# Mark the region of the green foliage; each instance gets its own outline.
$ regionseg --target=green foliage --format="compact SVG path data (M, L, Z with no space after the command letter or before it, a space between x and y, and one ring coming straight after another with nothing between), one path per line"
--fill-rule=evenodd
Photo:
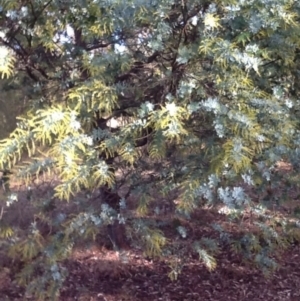
M200 260L203 261L204 265L206 266L208 270L212 271L213 270L217 267L217 263L216 260L211 254L215 255L218 251L218 246L215 240L203 237L200 241L196 241L194 244L194 250L198 253L199 257Z
M1 46L0 49L0 71L1 77L2 79L6 77L8 77L7 78L12 76L14 69L15 58L14 57L11 50L8 48L4 46Z
M0 237L7 243L11 256L23 260L24 267L19 276L20 282L39 299L57 298L65 276L63 262L70 254L75 244L103 233L108 225L125 224L127 238L136 246L143 246L146 255L161 257L172 244L165 236L152 213L152 204L166 196L172 198L176 216L185 219L191 219L192 213L203 206L214 206L227 215L231 223L243 223L245 215L250 214L255 220L253 232L233 238L219 225L212 226L220 236L220 242L207 237L193 242L193 249L210 271L218 267L215 256L224 242L261 267L266 274L276 268L273 254L299 239L298 222L282 216L278 218L268 211L273 203L280 204L291 189L300 185L294 180L299 166L300 133L299 128L299 106L300 30L299 26L300 6L297 0L282 0L178 1L174 0L148 1L97 0L93 1L29 1L25 2L0 0L1 13L0 43L0 77L12 79L16 98L26 97L26 106L10 136L0 141L0 170L10 169L16 179L30 190L31 184L42 176L55 177L53 184L54 192L42 198L28 197L28 206L32 206L49 231L43 231L33 220L30 229L15 229L9 224L0 224ZM288 175L283 174L276 165L282 161L291 167ZM189 231L180 225L176 226L182 240L189 237ZM135 194L135 200L129 209L125 206L129 193ZM78 210L73 214L62 207L74 205ZM177 258L170 278L177 279ZM130 191L127 195L117 195L123 185ZM17 198L8 195L7 205L11 205ZM282 185L284 179L291 177L290 186ZM280 186L281 194L270 192ZM41 268L45 263L49 268L42 273Z

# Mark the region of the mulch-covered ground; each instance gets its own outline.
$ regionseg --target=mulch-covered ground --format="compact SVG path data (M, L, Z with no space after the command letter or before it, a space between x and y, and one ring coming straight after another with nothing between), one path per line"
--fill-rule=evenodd
M78 248L74 251L72 257L63 263L69 273L61 292L60 301L70 301L75 300L86 301L186 301L196 300L203 301L260 301L300 301L300 246L297 245L283 253L280 262L280 268L269 278L265 278L261 271L245 263L229 249L224 249L217 256L217 268L211 272L195 257L191 256L186 258L184 266L176 281L171 281L168 276L171 271L168 257L161 261L148 259L144 257L140 250L128 249L125 257L112 250L95 245L86 249ZM184 224L192 238L198 239L204 236L211 237L215 235L207 225L218 220L226 229L228 225L224 217L211 210L200 211L192 217L193 225ZM0 301L39 301L30 296L24 295L23 290L19 288L13 280L10 267L0 270ZM12 210L10 217L20 223L24 223L25 210L20 201L21 210ZM252 226L251 220L243 222L246 227L231 229L231 233L245 232L249 230L246 225ZM169 228L164 231L170 239L176 239L174 229ZM187 246L191 241L185 240Z
M111 301L159 301L209 300L228 301L256 301L260 300L269 301L300 301L300 249L298 245L288 252L282 257L281 267L271 278L267 279L258 271L237 261L227 259L227 252L219 255L218 268L210 273L197 259L190 258L176 281L171 281L168 276L171 268L164 262L147 260L138 252L127 252L127 263L122 262L117 252L102 249L92 248L88 250L76 251L73 256L65 265L70 271L60 298L61 301L69 301L73 300L88 301L104 300ZM23 295L14 287L14 283L10 283L8 275L0 293L0 300L36 300L31 297Z
M140 255L131 253L127 264L121 264L115 252L109 251L105 255L94 249L89 256L85 253L83 259L79 256L68 264L71 272L61 297L63 301L80 300L134 301L143 300L158 300L171 301L198 300L241 301L245 300L254 301L258 300L271 301L279 300L284 301L300 301L300 250L298 246L288 252L283 257L281 269L268 280L258 271L249 267L242 266L237 262L229 262L226 258L227 254L220 255L219 266L214 272L210 272L196 259L191 258L176 281L171 281L168 276L170 269L165 263L148 261Z

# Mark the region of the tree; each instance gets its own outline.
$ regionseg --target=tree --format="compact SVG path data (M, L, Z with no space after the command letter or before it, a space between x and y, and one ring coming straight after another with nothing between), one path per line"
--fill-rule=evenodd
M65 0L33 1L1 0L1 36L0 69L2 77L21 78L28 86L27 112L20 117L16 129L0 145L0 168L11 171L28 184L38 175L45 172L57 173L59 177L51 201L65 200L85 204L81 194L99 196L99 203L83 206L76 216L63 214L55 216L64 227L59 227L45 239L34 222L26 239L10 239L6 227L2 232L6 239L12 256L23 258L25 265L20 278L33 291L45 292L48 297L57 294L64 277L62 260L66 258L77 241L96 234L109 224L111 231L125 231L133 243L142 245L149 256L161 256L177 242L168 242L159 227L149 217L154 190L165 196L176 190L179 195L176 202L177 228L182 238L187 235L181 220L190 218L195 209L204 206L225 206L221 209L236 223L241 223L249 213L257 218L254 234L246 233L236 240L219 225L212 225L221 239L204 238L194 242L194 250L209 269L217 267L213 254L224 243L241 252L267 272L275 268L275 261L271 258L276 246L283 247L300 236L294 220L276 217L268 212L265 201L281 203L285 196L274 196L274 191L279 184L285 190L298 185L294 176L299 163L299 58L300 34L299 25L300 3L292 0L275 0L181 1L172 0L151 1L91 0L71 1ZM280 160L290 164L295 170L283 176L276 166ZM139 195L139 201L130 208L125 208L128 194ZM48 267L39 280L33 275L46 263ZM29 163L22 162L22 153L35 158ZM120 186L125 186L128 192L119 195ZM45 214L51 224L58 222ZM14 237L20 234L15 230Z

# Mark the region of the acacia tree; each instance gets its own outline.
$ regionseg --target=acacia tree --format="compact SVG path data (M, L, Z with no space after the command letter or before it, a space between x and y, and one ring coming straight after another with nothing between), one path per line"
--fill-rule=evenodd
M9 77L16 83L28 87L27 111L20 118L16 128L0 145L0 167L29 184L37 174L54 171L59 177L49 201L60 200L85 204L77 216L57 213L54 219L44 214L51 226L59 224L63 225L45 239L34 222L26 239L19 237L19 231L3 224L1 232L13 257L20 257L26 264L19 277L32 291L46 292L47 297L57 294L65 275L62 260L68 257L75 242L87 236L95 235L108 225L116 227L118 223L125 223L126 233L132 244L142 245L149 256L162 255L173 243L166 240L158 225L146 218L150 212L154 189L164 196L177 190L176 209L178 219L190 218L192 212L202 206L220 206L236 223L241 223L248 212L257 217L256 228L258 235L247 233L236 241L218 224L211 225L220 235L220 241L207 237L194 242L194 249L210 270L217 266L212 253L225 242L268 271L275 267L275 262L271 259L275 246L282 247L299 236L299 232L287 218L276 218L267 212L264 201L282 202L285 195L273 197L273 189L282 182L282 175L276 171L276 165L281 159L297 170L300 138L299 125L299 57L300 35L299 21L300 3L295 0L230 0L226 1L166 0L156 1L122 0L61 0L37 1L1 0L1 29L0 70L3 77ZM139 196L138 200L130 209L126 207L127 196L132 193ZM88 203L88 199L82 200L82 190L88 195L99 196L98 202ZM298 186L291 170L290 179L285 175L286 184ZM47 266L39 280L35 276L42 264ZM29 163L21 162L24 153L35 158ZM178 223L178 231L183 238L187 235L185 228ZM118 194L123 184L129 192L125 195ZM9 204L15 199L12 194L8 194ZM37 207L47 200L38 200Z

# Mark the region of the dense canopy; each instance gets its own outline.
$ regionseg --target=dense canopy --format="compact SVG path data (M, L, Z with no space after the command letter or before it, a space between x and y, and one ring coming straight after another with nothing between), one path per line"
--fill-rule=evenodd
M148 256L162 256L174 251L176 242L166 239L160 217L166 205L172 212L171 226L178 230L179 243L190 237L183 221L192 219L192 213L199 208L217 208L239 226L247 216L255 216L254 233L245 233L236 239L218 224L209 224L217 233L216 237L199 237L193 241L194 251L210 270L218 265L213 255L225 244L231 244L234 251L241 252L247 260L252 260L267 273L276 267L273 255L277 247L282 248L300 238L298 219L269 213L269 207L279 206L291 198L290 191L297 190L300 147L299 109L300 51L300 2L296 0L227 0L222 1L190 0L0 0L0 70L5 91L16 91L17 101L26 105L14 131L0 142L0 168L27 188L42 175L49 174L47 179L55 178L53 194L29 200L53 231L45 237L34 220L27 230L13 227L3 219L0 231L5 246L13 258L21 258L24 264L19 279L32 292L41 292L40 299L57 295L65 276L63 262L78 241L97 236L106 231L120 231L131 246L142 246ZM7 186L5 207L18 199ZM82 206L75 215L65 210L66 202ZM47 265L39 279L33 276L42 265ZM122 242L112 237L114 248L122 248ZM282 162L290 168L288 174L278 168Z

